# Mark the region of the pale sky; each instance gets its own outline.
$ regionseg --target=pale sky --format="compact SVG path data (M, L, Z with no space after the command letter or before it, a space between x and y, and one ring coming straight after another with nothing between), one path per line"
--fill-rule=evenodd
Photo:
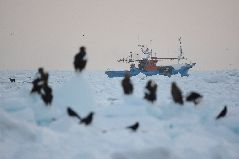
M86 69L94 70L119 69L127 68L127 65L119 64L115 61L119 58L126 57L130 51L135 51L139 42L149 45L152 39L151 47L157 52L159 57L177 57L178 37L182 35L183 49L186 57L197 63L194 70L209 70L235 68L239 69L239 0L0 0L0 69L36 69L42 65L47 71L51 69L64 70L73 70L73 57L77 53L80 46L85 45L88 54L89 62Z

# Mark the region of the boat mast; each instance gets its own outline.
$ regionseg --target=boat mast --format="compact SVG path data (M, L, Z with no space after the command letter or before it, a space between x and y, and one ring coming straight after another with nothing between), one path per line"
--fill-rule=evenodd
M179 50L178 63L179 65L180 60L185 58L183 56L182 46L181 35L178 39L180 47Z

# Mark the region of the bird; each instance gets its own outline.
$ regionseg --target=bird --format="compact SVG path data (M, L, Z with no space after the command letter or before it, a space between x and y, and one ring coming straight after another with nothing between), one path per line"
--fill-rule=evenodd
M9 79L11 83L16 81L15 80L14 78L13 78L9 78Z
M47 106L48 106L52 103L53 95L51 94L43 94L45 95L41 95L42 99Z
M203 96L198 93L194 92L192 92L186 97L186 101L192 102L196 105L199 104L200 100Z
M126 73L124 78L121 83L122 86L124 91L124 94L128 95L133 93L133 86L130 79L130 75L127 73Z
M52 103L53 96L52 93L52 89L49 87L47 83L44 83L42 86L42 93L41 91L42 100L46 103L44 104L48 105Z
M181 90L179 89L175 82L173 82L171 88L171 92L174 102L179 104L183 105L184 101L183 103L183 98Z
M90 112L86 117L81 119L80 124L90 125L92 123L94 112Z
M38 69L38 74L41 78L43 76L44 72L44 68L40 67Z
M32 82L33 86L31 92L31 93L35 93L35 92L39 94L41 94L42 84L41 83L41 79L39 78L36 79L32 81L34 82Z
M67 107L67 111L68 115L72 117L76 117L81 120L81 118L74 110L69 107Z
M47 72L42 74L41 75L41 81L43 81L43 83L48 83L49 74Z
M36 79L34 79L32 83L33 85L31 92L32 93L36 93L41 94L41 90L43 86L43 84L48 83L48 73L44 73L44 69L41 67L37 69L39 70L38 71Z
M150 80L147 82L147 84L145 88L146 90L144 98L149 101L152 102L154 102L155 101L157 97L156 94L157 89L157 85L154 81Z
M227 112L227 106L224 106L223 110L217 115L216 120L226 116Z
M133 130L131 131L136 132L139 127L139 122L136 122L136 123L130 126L126 127L128 129Z
M83 47L80 47L80 49L79 53L76 54L74 59L74 63L75 71L77 72L81 72L85 67L87 62L86 55L85 47L81 46Z
M44 94L51 94L52 92L52 90L50 86L46 83L45 82L42 86L42 91L43 89Z

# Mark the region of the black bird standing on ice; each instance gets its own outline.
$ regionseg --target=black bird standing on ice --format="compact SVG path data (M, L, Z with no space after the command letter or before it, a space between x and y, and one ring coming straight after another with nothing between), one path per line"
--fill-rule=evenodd
M47 72L42 74L41 75L41 79L43 82L44 83L48 83L49 74Z
M32 85L33 83L33 89L32 87L31 93L35 93L35 92L39 94L41 94L41 91L43 83L45 80L47 83L48 78L48 74L46 73L45 75L44 70L41 66L38 70L37 78L33 80ZM47 77L47 81L46 79Z
M173 82L171 88L171 92L173 99L175 103L179 103L179 104L183 105L183 99L181 90L178 88L175 82Z
M67 111L68 115L72 117L76 117L81 120L81 117L73 110L69 107L67 107Z
M14 80L16 79L12 78L14 79L10 78L9 79L11 83L16 81Z
M44 70L41 66L39 69L38 67L38 75L40 79L44 74Z
M31 89L31 93L35 93L35 92L39 94L41 93L41 89L42 87L40 83L41 82L40 78L35 79L32 83L33 85L32 91Z
M81 72L85 67L87 62L86 55L85 47L80 47L80 49L79 53L76 54L74 60L74 67L77 72Z
M124 94L128 95L133 93L133 86L131 82L129 73L126 73L124 78L121 83L122 86L124 91Z
M186 101L192 102L196 105L199 104L199 103L203 96L198 93L194 92L192 92L188 95L190 96L187 96Z
M217 119L221 118L226 116L227 112L227 106L225 106L223 110L220 112L216 118Z
M80 124L90 125L92 123L94 112L90 112L86 117L81 119Z
M139 122L136 122L136 123L130 126L129 126L125 128L130 129L135 132L135 130L136 132L139 127Z
M52 103L53 95L51 94L48 94L40 96L42 97L42 99L47 106L51 104Z
M48 84L48 80L49 74L47 73L43 73L45 72L39 74L41 74L40 80L41 78L42 84L40 85L41 89L40 92L42 99L46 105L50 105L52 102L53 97L52 93L52 89Z
M43 92L42 90L41 95L43 101L44 101L46 105L47 105L51 104L53 97L52 93L52 89L49 87L47 83L44 83L42 87Z
M144 98L149 101L152 102L154 102L155 101L157 97L156 98L157 85L154 81L150 80L147 82L146 88L145 86L146 90Z

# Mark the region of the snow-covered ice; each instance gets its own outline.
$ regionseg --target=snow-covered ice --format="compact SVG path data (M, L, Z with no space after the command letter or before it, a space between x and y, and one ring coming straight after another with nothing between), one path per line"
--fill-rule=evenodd
M121 85L122 78L109 78L102 72L85 72L78 74L68 71L50 71L49 84L53 89L53 102L51 106L45 106L41 99L38 95L31 95L30 92L32 85L31 83L34 78L36 71L12 71L2 70L0 73L0 159L103 159L156 159L160 158L165 159L239 159L239 70L192 72L189 77L181 77L178 75L169 78L165 76L152 76L147 77L143 74L130 78L134 86L134 91L133 95L125 96ZM186 103L182 106L173 103L170 91L173 80L180 87L183 93L184 97L192 91L196 91L203 95L202 103L196 106L192 103ZM156 103L151 103L143 99L144 93L144 87L149 79L155 80L158 86ZM92 125L86 126L79 124L79 120L68 116L66 112L66 107L70 107L82 116L86 116L90 111L94 111L95 114ZM227 104L228 112L225 118L215 120L215 117ZM137 121L141 124L137 132L131 131L125 128ZM16 78L16 83L11 83L8 78Z

